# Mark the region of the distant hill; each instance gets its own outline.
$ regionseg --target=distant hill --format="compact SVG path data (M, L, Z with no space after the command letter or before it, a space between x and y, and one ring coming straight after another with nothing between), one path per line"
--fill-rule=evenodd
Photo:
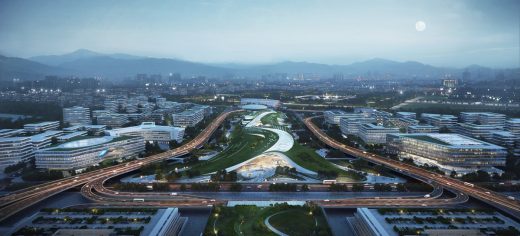
M203 64L171 59L146 58L138 59L120 59L104 56L76 60L60 64L60 67L76 71L82 75L99 76L118 78L133 76L139 73L156 74L166 75L173 72L182 74L186 76L193 75L221 76L229 72L229 70L224 68L215 67Z
M46 75L61 75L72 74L72 72L66 69L45 65L40 63L25 59L13 57L6 57L0 55L0 80L6 80L14 78L18 78L23 80L27 80L42 79Z
M139 59L144 57L135 56L126 54L105 54L99 53L85 49L80 49L73 52L67 54L59 55L53 55L37 56L29 58L30 60L38 62L44 64L54 66L58 66L64 63L72 62L77 60L108 56L109 57L117 59Z
M335 74L343 74L345 78L377 78L400 79L440 79L446 75L452 75L456 78L461 78L463 72L468 71L472 80L492 79L499 77L509 79L518 76L518 69L495 69L474 65L464 68L449 68L437 67L412 61L400 62L377 58L345 65L334 65L305 62L295 62L289 61L271 64L206 64L175 59L143 57L124 54L103 54L83 49L63 55L43 56L33 57L29 60L20 58L8 57L2 57L0 61L0 81L17 77L23 79L29 79L42 78L47 75L101 76L110 79L118 79L132 77L140 73L168 75L170 73L180 73L184 76L194 76L198 75L219 77L225 75L234 75L246 77L258 77L262 75L275 73L300 74L311 74L323 77L330 77Z

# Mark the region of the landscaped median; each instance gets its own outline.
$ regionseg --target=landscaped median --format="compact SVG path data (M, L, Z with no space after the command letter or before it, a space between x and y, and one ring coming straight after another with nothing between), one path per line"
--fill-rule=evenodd
M302 206L290 206L286 204L278 204L268 207L259 207L250 205L246 205L231 207L215 207L212 212L205 229L204 235L277 235L266 226L265 221L269 216L273 216L269 220L269 224L277 230L289 235L332 235L328 225L320 209L318 208L306 205Z

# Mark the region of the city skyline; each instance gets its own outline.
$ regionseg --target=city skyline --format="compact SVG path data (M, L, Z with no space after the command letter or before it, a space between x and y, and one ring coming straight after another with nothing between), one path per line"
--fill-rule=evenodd
M203 1L191 2L160 2L150 5L131 1L123 4L100 2L83 2L75 3L61 2L3 1L0 13L0 46L0 53L17 57L64 54L81 48L107 53L127 53L132 55L179 59L207 63L266 64L284 61L305 61L318 63L343 65L375 58L382 58L398 61L417 61L435 66L462 67L474 64L499 68L518 67L520 58L519 35L519 3L515 1L505 1L498 5L488 1L403 2L397 1L370 3L334 2L324 5L312 0L296 5L289 2L268 2L257 3L228 1L220 2Z

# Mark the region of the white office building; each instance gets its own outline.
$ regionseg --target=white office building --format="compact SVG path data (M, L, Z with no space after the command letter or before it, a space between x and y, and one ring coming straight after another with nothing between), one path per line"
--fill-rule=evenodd
M492 136L492 132L499 131L501 130L498 126L494 125L480 125L473 123L458 123L457 125L453 127L453 131L459 134L479 139L490 140Z
M520 118L513 118L506 121L506 130L511 132L512 134L517 136L520 137Z
M494 166L504 166L506 160L507 152L506 148L479 140L457 134L437 134L433 133L423 134L419 133L417 134L392 134L387 136L387 148L390 153L398 153L399 157L413 159L414 162L421 165L426 164L436 166L447 174L451 174L451 171L455 171L459 174L464 174L481 170L489 172L503 173Z
M502 129L505 125L506 119L506 115L497 113L487 112L461 112L460 115L462 122L467 123L477 123L483 125L491 125L496 126Z
M325 111L324 114L325 122L329 124L335 125L339 125L341 117L342 118L348 118L357 117L361 118L362 116L363 115L359 114L348 113L344 111L340 110L327 110L329 111Z
M0 138L5 137L9 137L18 136L24 133L26 131L23 129L0 129Z
M253 98L241 98L241 105L255 104L260 105L264 105L268 107L274 108L278 108L281 106L281 102L278 100L269 99Z
M361 116L363 115L357 114L350 114L350 116L341 117L339 126L341 131L343 135L358 135L359 133L360 126L363 124L373 123L376 121L374 118L366 117Z
M111 114L100 116L97 117L97 124L99 125L103 125L114 128L120 127L129 122L127 116L123 114L111 113Z
M151 231L149 235L152 236L175 236L179 235L184 225L187 220L185 217L181 217L178 208L167 208L160 218L155 224L154 228Z
M205 108L201 107L194 107L192 108L179 113L172 114L172 121L174 126L181 127L193 127L195 126L204 119L205 113L206 112Z
M382 144L386 143L386 138L387 134L394 134L399 133L399 129L397 128L389 128L372 124L362 124L360 127L358 136L367 144Z
M55 137L61 136L63 133L63 131L57 130L49 130L42 133L30 136L31 142L32 145L35 150L41 149L50 146L52 143L52 139Z
M410 133L439 133L439 127L428 125L413 125L407 127L407 132Z
M128 136L116 137L107 136L99 137L95 137L85 136L75 140L36 151L35 156L37 168L65 170L80 169L95 165L107 159L126 158L136 156L145 150L145 145L142 137L132 137Z
M45 122L25 124L24 127L25 132L32 133L36 133L43 132L49 130L54 130L59 128L60 124L60 122L58 121L48 121L46 122Z
M168 142L173 140L179 143L183 141L184 132L185 130L184 128L168 126L163 126L157 125L153 122L143 122L141 125L137 126L128 127L109 130L105 131L108 135L117 137L122 136L138 136L143 137L144 140L147 141Z
M90 113L90 109L88 108L83 107L79 106L75 106L73 107L67 108L63 108L63 120L64 124L69 124L70 126L83 125L87 125L91 124Z
M417 119L417 114L414 112L397 112L396 115L396 117L400 118Z
M427 124L439 127L445 127L449 128L453 126L457 123L457 117L452 115L433 114L429 113L422 113L421 115L421 119L423 119Z
M34 155L33 148L30 137L5 137L0 139L0 170L6 169L5 167L16 164L23 161L27 161Z

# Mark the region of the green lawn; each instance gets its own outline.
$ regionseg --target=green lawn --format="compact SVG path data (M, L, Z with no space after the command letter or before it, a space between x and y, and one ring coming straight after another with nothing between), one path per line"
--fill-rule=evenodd
M236 128L230 137L230 143L229 147L208 161L201 162L192 166L192 170L197 170L204 174L224 169L247 160L260 154L272 146L278 140L278 136L274 133L269 131L251 128L246 129Z
M348 180L344 178L348 178L351 180L362 180L357 176L351 173L338 168L328 161L321 157L316 153L314 149L307 147L302 145L297 142L295 142L293 147L288 151L284 153L293 161L299 165L307 169L314 171L337 171L342 180Z
M297 236L318 235L331 235L329 231L327 230L328 226L324 217L322 217L320 213L316 218L316 214L310 214L310 211L300 207L300 208L291 209L273 216L270 218L269 223L274 227L285 234Z
M229 207L215 207L209 219L205 230L204 235L215 235L215 229L219 235L264 235L268 236L277 234L272 233L264 224L264 220L268 217L278 212L283 212L278 215L271 217L269 222L277 229L290 235L331 235L329 228L324 218L319 209L314 209L313 214L309 216L310 208L306 207L280 205L270 207L243 206ZM316 220L318 223L318 227L316 227Z
M279 125L278 119L280 116L280 114L278 113L273 113L265 116L261 119L261 122L265 125Z

